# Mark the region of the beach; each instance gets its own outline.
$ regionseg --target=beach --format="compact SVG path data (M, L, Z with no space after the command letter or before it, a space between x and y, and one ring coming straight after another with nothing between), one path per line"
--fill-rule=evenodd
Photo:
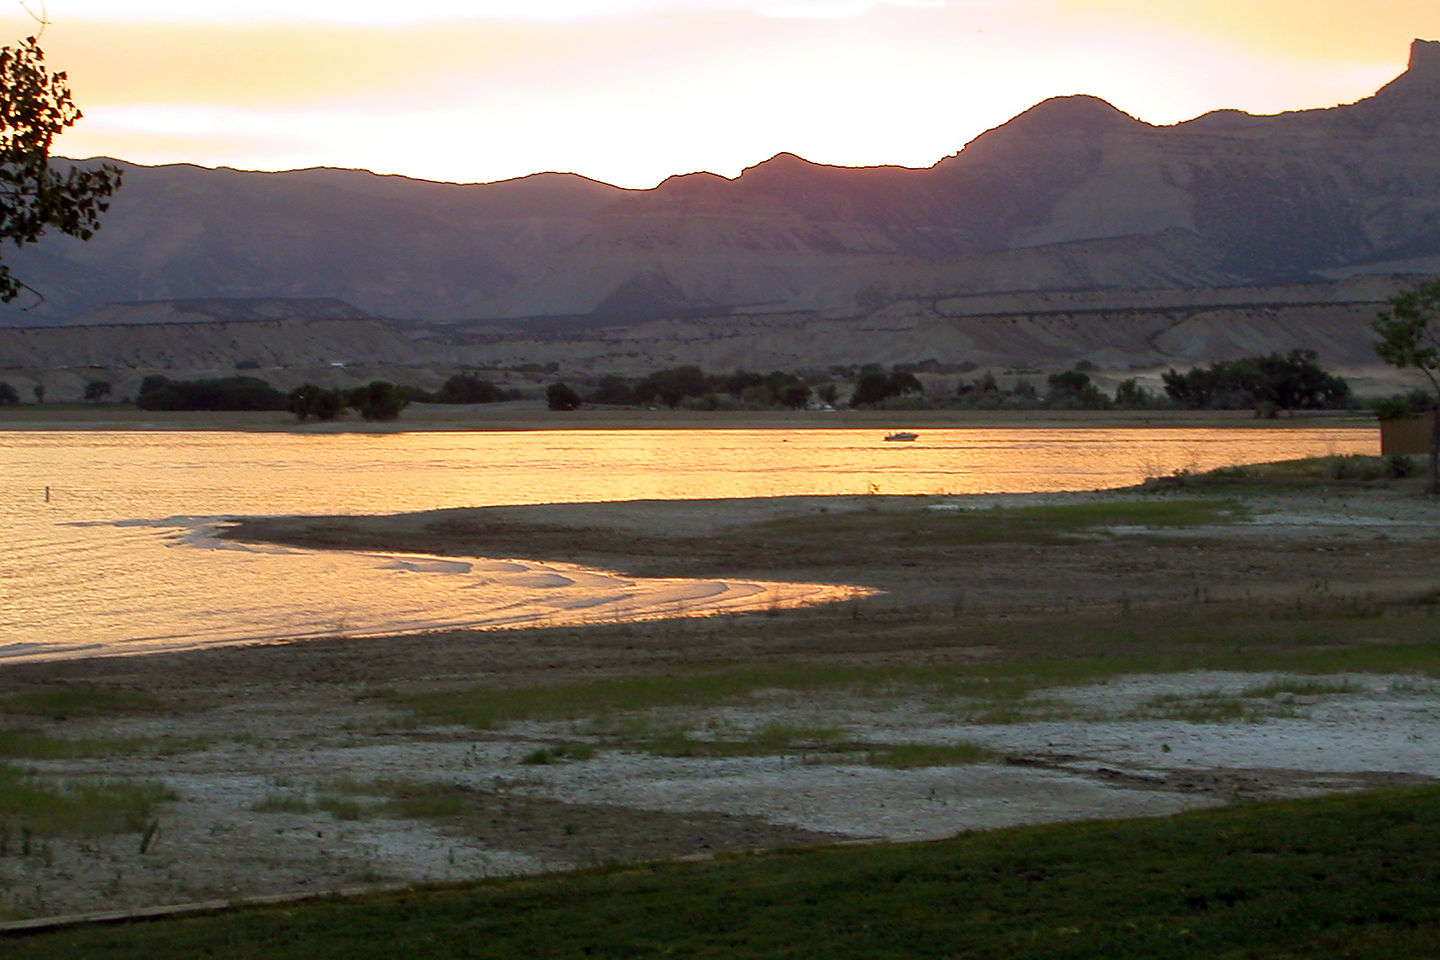
M1410 483L1329 483L1238 490L1182 488L979 497L797 497L497 507L373 517L249 518L225 536L301 546L416 551L445 556L521 556L646 576L826 583L861 588L869 595L806 609L579 627L328 639L157 655L0 666L0 704L48 691L112 691L132 699L101 713L0 712L0 725L33 738L131 745L24 762L51 782L126 777L162 782L172 795L154 814L154 832L47 842L45 855L0 857L0 903L16 916L448 879L841 840L916 839L1008 824L1167 813L1242 799L1287 796L1440 778L1440 763L1426 747L1440 731L1434 680L1370 667L1306 686L1284 667L1329 649L1375 650L1431 637L1425 618L1440 579L1436 506ZM717 700L698 693L645 709L584 706L608 684L672 684L741 669L759 672L743 691ZM580 717L551 708L489 723L458 721L423 704L479 689L499 700L528 691L569 690ZM977 670L1001 686L1033 673L1023 694L1003 701L931 690L924 675L968 677ZM1079 509L1131 517L1054 534L1025 523ZM875 759L900 747L938 750L948 758L907 767ZM1200 512L1181 525L1142 521L1167 504ZM1219 697L1246 708L1217 718L1198 707ZM1063 679L1054 671L1102 661L1108 671ZM957 534L966 518L1005 520L983 533ZM962 762L945 753L966 746L982 752Z

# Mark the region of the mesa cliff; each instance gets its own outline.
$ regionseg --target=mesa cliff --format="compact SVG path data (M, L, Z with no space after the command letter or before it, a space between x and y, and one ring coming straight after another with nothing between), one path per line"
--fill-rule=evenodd
M1349 105L1266 116L1222 110L1165 128L1144 123L1091 96L1048 99L928 168L833 168L783 153L730 179L704 173L672 177L651 190L625 190L569 174L548 173L492 184L447 185L331 168L273 173L122 164L126 178L101 231L86 245L60 237L21 251L9 262L46 299L28 310L6 309L0 322L14 326L140 324L150 301L207 301L209 321L240 322L222 303L343 301L351 319L407 320L392 339L367 350L378 362L559 360L603 367L598 358L779 366L950 356L984 363L1092 359L1116 365L1197 362L1240 351L1310 345L1344 364L1368 360L1365 321L1391 291L1440 267L1440 44L1417 39L1406 72L1371 96ZM40 336L26 353L12 330L0 339L0 367L43 363Z

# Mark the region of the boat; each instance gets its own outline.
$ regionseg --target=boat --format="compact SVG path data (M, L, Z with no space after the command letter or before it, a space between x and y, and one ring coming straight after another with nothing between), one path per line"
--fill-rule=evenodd
M918 434L912 432L900 431L887 434L884 438L885 441L913 441L917 439Z

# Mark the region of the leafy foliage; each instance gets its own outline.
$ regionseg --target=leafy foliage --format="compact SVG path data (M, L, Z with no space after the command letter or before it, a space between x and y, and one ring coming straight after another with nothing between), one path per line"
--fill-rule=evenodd
M870 406L877 405L892 397L913 394L923 393L924 387L913 374L896 369L886 374L878 365L869 365L861 370L851 401L851 407Z
M636 402L647 403L657 399L672 409L676 407L687 397L700 397L710 392L708 379L698 366L689 365L654 372L643 379L633 388Z
M140 409L177 411L186 410L229 411L260 410L282 410L287 408L286 398L262 379L244 376L186 381L169 379L162 376L149 376L142 384L136 403Z
M1185 373L1169 370L1162 377L1166 392L1177 405L1191 409L1232 409L1265 405L1280 410L1342 408L1350 397L1349 385L1344 379L1324 371L1317 363L1315 351L1298 349L1284 355L1276 353L1214 363L1207 368L1196 367Z
M21 401L18 393L10 383L4 381L0 381L0 406L11 405L18 405Z
M1378 338L1375 346L1378 356L1396 368L1418 370L1426 379L1436 400L1440 403L1440 278L1390 297L1388 310L1381 312L1371 324ZM1434 417L1429 460L1429 493L1440 494L1440 412Z
M1078 368L1051 375L1047 379L1049 389L1046 398L1046 406L1060 408L1083 409L1103 409L1109 405L1109 401L1094 384L1087 373Z
M322 421L334 421L346 407L344 395L338 390L323 388L308 382L291 391L287 398L287 409L302 421L312 417Z
M627 379L614 373L602 377L591 395L591 402L599 404L614 405L629 405L637 402L633 387Z
M1436 393L1440 396L1440 278L1390 297L1388 310L1380 312L1372 325L1379 339L1376 344L1377 354L1388 363L1402 369L1414 368L1428 379Z
M449 404L476 404L500 402L516 398L514 394L501 388L492 382L473 375L461 373L451 376L434 396L434 402Z
M580 396L574 389L562 382L555 382L548 387L546 392L548 409L556 411L569 411L578 409L582 403Z
M35 242L49 229L87 241L99 227L100 215L108 209L108 197L120 186L121 170L112 165L58 172L49 161L53 139L82 116L73 102L64 73L50 73L34 36L17 46L0 47L0 238L20 247ZM0 302L13 301L26 286L0 261Z
M376 380L351 392L348 405L355 409L366 421L387 421L396 419L409 402L403 391L394 384L387 381Z

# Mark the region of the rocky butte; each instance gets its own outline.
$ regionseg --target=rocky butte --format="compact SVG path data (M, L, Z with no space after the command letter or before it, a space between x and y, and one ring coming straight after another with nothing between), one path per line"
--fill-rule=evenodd
M1368 320L1389 293L1440 267L1440 42L1416 40L1405 72L1373 95L1350 105L1264 116L1222 110L1168 127L1148 125L1091 96L1048 99L927 169L831 167L782 153L730 179L706 173L672 177L651 190L626 190L569 174L547 173L499 183L456 185L329 168L269 173L123 164L126 180L100 233L88 245L60 238L20 252L12 265L46 300L29 311L6 310L0 340L0 371L83 365L131 369L209 369L246 360L279 367L337 361L414 365L555 362L568 369L627 372L666 363L789 368L873 361L1067 366L1082 359L1113 370L1178 365L1302 345L1337 367L1372 364ZM83 335L39 328L81 324Z

